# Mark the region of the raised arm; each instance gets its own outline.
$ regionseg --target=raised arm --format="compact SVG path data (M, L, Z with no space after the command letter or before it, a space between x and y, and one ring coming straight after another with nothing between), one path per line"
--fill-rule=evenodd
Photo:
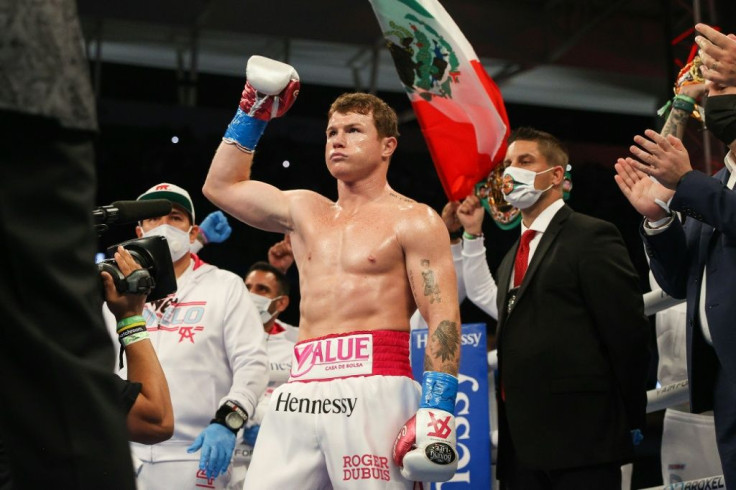
M683 139L687 123L692 116L700 111L697 107L698 102L702 97L706 91L706 86L701 71L702 61L699 57L695 57L692 61L685 66L680 72L674 86L675 97L668 103L670 110L664 125L660 133L663 136L673 135L681 140Z
M265 183L250 180L253 152L269 120L283 115L294 102L299 91L299 76L290 65L258 56L254 56L249 59L246 71L247 79L236 114L229 126L211 164L203 189L203 194L216 205L238 219L252 226L269 231L285 232L291 229L289 210L289 194Z
M497 294L498 289L487 262L482 227L485 212L478 197L470 194L463 202L458 210L458 216L465 230L463 242L463 274L468 298L477 306L494 319L498 319Z

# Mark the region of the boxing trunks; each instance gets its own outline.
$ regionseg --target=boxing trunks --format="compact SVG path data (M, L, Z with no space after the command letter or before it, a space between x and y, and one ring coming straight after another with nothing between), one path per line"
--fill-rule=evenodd
M392 461L392 447L398 433L405 421L415 414L419 406L420 386L413 380L409 363L408 332L377 330L325 336L295 344L290 379L273 392L254 450L250 467L246 475L244 489L280 490L286 488L331 489L411 489L416 486L402 477L399 469Z

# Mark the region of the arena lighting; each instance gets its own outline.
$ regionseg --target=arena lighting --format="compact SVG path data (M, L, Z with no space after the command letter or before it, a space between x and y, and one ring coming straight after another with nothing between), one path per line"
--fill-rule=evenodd
M285 160L282 162L282 166L285 168L289 168L290 166L290 162L289 160Z
M177 136L172 136L171 141L173 144L177 144L179 141L179 137Z

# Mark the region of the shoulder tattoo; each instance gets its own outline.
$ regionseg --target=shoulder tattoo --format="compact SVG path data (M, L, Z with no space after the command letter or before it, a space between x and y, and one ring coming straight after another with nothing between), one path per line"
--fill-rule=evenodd
M409 203L415 202L415 201L402 195L400 195L394 192L389 192L389 195L394 198L398 199L404 202Z

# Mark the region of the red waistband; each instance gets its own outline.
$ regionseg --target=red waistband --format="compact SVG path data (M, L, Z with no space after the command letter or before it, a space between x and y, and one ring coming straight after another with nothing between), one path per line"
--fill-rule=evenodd
M291 374L289 382L327 381L333 379L378 375L389 376L405 376L413 379L409 358L409 332L390 330L370 330L328 335L299 342L295 345ZM370 336L372 344L370 355L371 366L357 366L365 362L359 358L341 359L335 351L338 347L343 354L348 348L333 341L352 340L359 339L364 340L366 336ZM327 352L331 348L334 352Z

